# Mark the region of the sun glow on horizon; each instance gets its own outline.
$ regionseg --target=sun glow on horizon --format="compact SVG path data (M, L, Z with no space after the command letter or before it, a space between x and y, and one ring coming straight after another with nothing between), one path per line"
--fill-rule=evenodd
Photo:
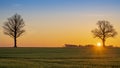
M99 41L97 44L98 47L101 47L101 43Z

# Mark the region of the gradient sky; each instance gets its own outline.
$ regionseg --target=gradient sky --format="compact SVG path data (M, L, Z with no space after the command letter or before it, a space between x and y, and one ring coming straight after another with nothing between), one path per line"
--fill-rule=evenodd
M18 40L18 46L21 47L27 46L34 47L55 47L60 46L58 47L64 46L65 43L72 44L80 44L84 45L89 44L97 44L97 42L101 42L101 40L97 38L93 38L93 36L91 32L91 30L97 27L96 25L97 21L102 20L106 20L110 22L114 27L118 33L118 34L115 38L111 38L107 39L106 44L108 45L112 45L119 46L120 44L119 42L120 40L120 0L0 0L0 47L4 46L5 47L9 46L13 46L13 39L8 36L3 34L3 29L2 27L4 22L8 20L6 19L12 16L16 13L20 14L24 20L26 25L25 28L26 31L23 36L19 37Z

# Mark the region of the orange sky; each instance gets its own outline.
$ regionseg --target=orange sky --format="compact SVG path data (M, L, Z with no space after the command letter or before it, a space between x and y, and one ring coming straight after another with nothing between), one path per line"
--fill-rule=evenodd
M82 19L81 20L79 19L73 19L72 17L73 21L69 20L62 20L62 21L58 19L57 19L53 21L58 23L54 24L47 24L46 25L43 23L31 25L31 24L26 23L25 29L26 31L23 36L22 35L19 39L18 37L18 46L22 47L26 46L25 47L29 46L32 47L36 46L34 47L60 47L67 43L68 44L75 44L79 45L80 44L84 45L88 44L92 44L96 45L98 43L96 42L101 42L101 40L97 38L93 38L93 36L91 32L91 30L97 27L96 22L98 21L93 19L95 18L90 18L90 19L86 17L86 20ZM2 31L4 30L1 30L0 32L1 32L0 36L2 36L1 44L5 46L12 46L13 44L13 39L8 36L4 35ZM119 39L120 41L119 37L120 35L119 35L114 38L109 38L106 42L107 45L119 45ZM116 30L119 34L120 29L119 31L119 26L116 24L112 23L114 26ZM48 19L45 21L39 21L39 20L36 22L44 22L46 23L46 21L53 22L52 20L54 19ZM60 25L56 24L61 22L68 22L64 24L58 24ZM109 21L112 22L117 22L113 20L111 20ZM90 22L90 23L87 22L91 21ZM33 21L35 22L37 21ZM53 26L54 25L56 26Z

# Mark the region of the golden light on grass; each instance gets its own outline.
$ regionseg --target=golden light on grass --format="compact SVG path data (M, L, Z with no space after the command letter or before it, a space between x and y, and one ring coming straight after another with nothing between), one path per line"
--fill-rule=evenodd
M93 50L95 50L93 52L94 54L100 56L98 57L103 56L101 55L105 52L105 48L103 47L101 42L97 42L96 45Z

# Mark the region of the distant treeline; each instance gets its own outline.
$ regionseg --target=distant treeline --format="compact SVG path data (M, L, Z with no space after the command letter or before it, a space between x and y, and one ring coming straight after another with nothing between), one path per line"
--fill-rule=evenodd
M87 45L80 45L68 44L64 44L64 47L71 48L75 48L82 47L80 48L85 47L96 47L96 45L89 44ZM108 46L105 47L113 48L115 46L112 45L110 45Z

